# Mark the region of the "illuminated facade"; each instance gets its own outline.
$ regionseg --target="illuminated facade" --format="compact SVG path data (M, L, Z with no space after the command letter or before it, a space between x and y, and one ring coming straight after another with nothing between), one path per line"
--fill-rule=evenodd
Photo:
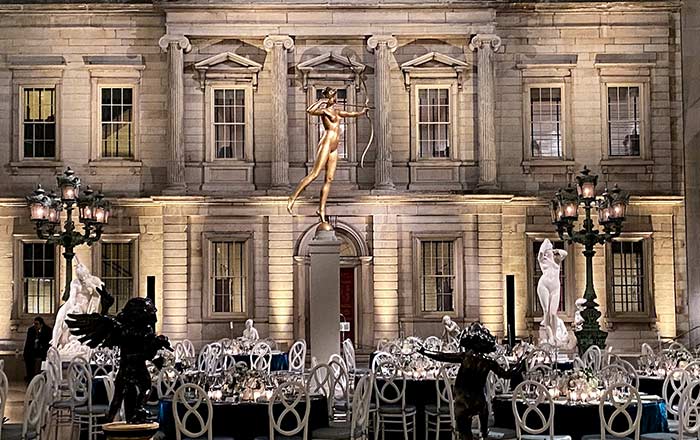
M517 336L536 335L537 320L535 258L541 239L556 239L546 201L585 164L600 175L601 187L617 183L633 195L621 240L599 251L595 258L595 280L611 345L624 352L637 351L641 342L674 336L688 329L680 30L680 1L542 3L402 1L324 4L323 8L302 0L251 7L247 2L164 1L160 2L18 5L0 6L0 175L4 190L0 208L0 340L7 351L19 347L32 316L57 310L62 283L60 250L37 244L23 199L38 181L51 187L56 174L68 165L116 204L102 244L78 250L78 256L117 293L145 295L147 277L155 275L162 332L173 338L202 342L241 332L246 317L253 317L261 334L286 343L305 336L308 305L308 248L316 203L300 202L296 218L285 213L286 195L311 166L322 127L304 111L325 86L338 87L340 104L362 105L368 93L375 136L364 169L358 162L371 132L368 119L349 120L344 127L339 165L328 209L342 240L341 311L351 322L355 343L369 350L379 338L437 333L444 313L463 323L479 319L501 336L505 327L505 275L515 274ZM571 248L563 272L562 316L569 323L585 282L581 249ZM317 198L318 185L305 194Z

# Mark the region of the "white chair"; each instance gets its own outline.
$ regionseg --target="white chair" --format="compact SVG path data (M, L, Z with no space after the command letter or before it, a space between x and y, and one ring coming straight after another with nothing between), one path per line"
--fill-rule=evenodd
M619 382L610 385L600 399L599 405L600 431L599 435L584 435L581 440L595 440L615 438L629 439L628 436L633 435L633 440L639 440L640 436L640 424L642 413L641 407L642 403L637 389L624 382ZM624 421L617 426L622 426L627 421L627 426L624 430L618 431L613 428L613 424L618 417ZM612 414L606 418L605 411L606 406L612 406L613 410ZM630 409L634 408L635 415L633 419Z
M5 410L7 401L8 391L9 385L7 377L4 371L0 371L0 420L4 420ZM2 436L3 423L0 423L0 439Z
M2 440L22 440L37 439L41 437L46 413L45 408L45 388L46 379L43 373L34 377L30 382L26 390L23 409L23 422L10 424L6 423L2 423ZM2 401L3 413L7 394L7 381L5 376L5 394Z
M293 437L302 440L306 440L308 436L308 426L310 411L310 398L305 387L297 382L289 381L281 384L274 392L268 404L269 430L269 437L258 437L254 440L274 440L277 435L281 438L289 439ZM274 410L276 405L281 405L283 409L279 412ZM283 425L291 427L291 429L283 429ZM288 420L291 422L284 422Z
M332 397L334 385L333 382L333 372L328 364L319 363L310 370L306 385L307 391L310 395L323 395L326 399L328 407L327 408L327 413L329 421L332 421L333 417Z
M425 339L423 343L423 347L427 350L434 351L438 351L441 349L442 345L442 340L436 336L430 336Z
M189 383L181 385L175 392L172 403L173 418L175 419L176 436L176 440L183 440L192 439L206 438L208 440L213 440L213 433L212 429L213 417L213 407L205 390L197 385ZM217 436L217 440L234 440L230 437L227 437ZM206 421L201 413L200 407L204 407L206 412ZM194 423L189 420L194 419Z
M446 369L444 367L439 370L438 378L435 382L436 388L436 403L426 405L424 411L425 438L428 439L431 432L435 434L435 440L439 440L441 432L446 431L451 433L451 440L457 440L457 434L456 421L454 411L454 402L452 390L453 382L448 376Z
M90 365L93 378L97 378L109 375L113 372L114 366L114 359L113 352L107 348L98 348L93 350L90 356Z
M528 353L525 363L526 369L528 371L534 368L542 365L551 366L554 362L551 355L550 351L539 348L537 348Z
M351 379L355 379L354 378L355 373L364 374L370 373L368 369L358 369L356 363L356 354L353 342L349 339L345 339L342 344L343 352L343 357L348 368L348 372L351 376Z
M335 421L349 421L350 404L351 400L350 391L350 380L344 360L338 354L334 354L330 357L328 365L332 374L331 398L332 402L331 405L333 412L332 419Z
M352 439L367 440L368 436L370 413L371 398L372 394L374 377L371 375L365 375L360 378L355 387L355 397L352 403L351 420L349 424L335 425L314 430L311 435L312 439L325 440L339 440Z
M156 389L159 401L167 397L172 397L179 385L181 385L180 373L172 366L164 366L159 372L156 384Z
M306 342L303 340L297 340L291 347L289 351L289 371L303 374L305 367L305 359L307 347L306 346Z
M394 356L388 352L380 351L381 352L376 352L372 360L371 371L376 377L382 371L378 371L378 366L387 362L394 362Z
M668 418L669 430L672 432L678 432L681 423L679 410L681 397L683 392L692 379L691 373L684 369L675 369L668 373L663 383L662 392Z
M536 440L571 440L571 437L567 435L554 435L555 406L554 402L548 390L543 384L529 380L520 383L514 390L512 400L512 408L514 417L517 436L518 439ZM527 424L531 417L535 419L539 428ZM548 407L548 416L543 412L541 406ZM521 406L525 409L521 412L520 410Z
M93 377L88 363L86 359L81 357L76 357L70 362L68 373L68 380L71 393L72 411L72 426L77 425L79 429L87 425L88 436L88 440L92 440L96 438L101 426L100 420L105 418L109 409L109 405L103 404L93 404L92 398L93 392Z
M399 371L394 361L387 361L377 366L377 370L383 373L376 376L375 384L375 391L377 399L377 429L375 439L380 431L383 439L386 432L401 432L404 436L404 440L408 440L408 433L412 432L414 440L416 439L416 408L412 405L406 405L405 398L406 383L403 377L399 377Z
M615 363L606 366L601 369L598 376L602 381L603 387L607 388L611 385L616 383L623 382L636 387L638 386L634 379L622 365Z
M641 348L641 355L644 356L648 356L653 357L654 355L654 351L652 347L647 343L642 343Z
M258 342L253 348L250 355L250 367L255 370L270 373L271 367L272 351L270 347L267 343L263 342Z
M594 372L598 372L601 367L602 357L602 353L600 348L596 345L592 345L587 349L581 357L581 359L586 367L590 368Z

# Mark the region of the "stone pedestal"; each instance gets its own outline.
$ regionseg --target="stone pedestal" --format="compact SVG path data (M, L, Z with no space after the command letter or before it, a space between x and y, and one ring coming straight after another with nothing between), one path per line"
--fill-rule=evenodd
M158 430L160 424L156 423L128 424L125 422L113 422L103 425L104 432L108 440L150 440Z
M339 272L339 263L340 243L333 230L327 223L322 223L317 230L314 238L309 245L310 265L310 288L309 301L310 305L309 328L309 339L310 353L320 362L327 362L331 354L339 352L340 348L339 329L340 325Z

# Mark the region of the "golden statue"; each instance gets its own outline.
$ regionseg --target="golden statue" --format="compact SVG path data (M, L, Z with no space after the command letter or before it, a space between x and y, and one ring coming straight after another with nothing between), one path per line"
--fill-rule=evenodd
M288 199L287 210L291 214L298 197L306 188L312 182L318 177L321 172L325 167L325 180L320 193L319 208L316 213L322 223L327 223L325 210L329 192L335 174L338 157L337 150L341 134L340 129L342 117L359 117L369 112L369 107L365 106L361 111L353 112L336 109L335 105L337 101L337 90L326 86L322 93L323 98L310 105L306 110L308 114L320 117L325 130L318 144L316 156L312 170L301 180L293 193Z

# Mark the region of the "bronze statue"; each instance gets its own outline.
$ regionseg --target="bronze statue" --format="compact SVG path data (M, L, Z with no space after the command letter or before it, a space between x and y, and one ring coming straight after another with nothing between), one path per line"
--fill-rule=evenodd
M316 213L322 223L326 223L326 203L335 172L338 158L337 150L340 138L341 118L362 116L370 110L366 105L361 111L353 112L334 108L337 101L337 90L326 86L322 93L323 98L310 105L306 110L310 115L319 116L325 130L318 144L316 157L312 170L301 180L293 193L288 199L287 210L291 214L298 197L319 175L325 168L325 180L320 193L319 208Z
M454 386L455 393L454 406L457 428L464 440L472 440L473 436L471 431L472 417L479 416L483 439L487 438L488 430L488 407L485 394L485 387L488 375L492 371L500 377L510 378L522 371L524 364L522 360L512 369L508 370L500 366L497 362L486 355L496 350L495 338L486 327L479 322L474 322L467 328L463 330L460 336L460 345L465 351L457 353L433 352L421 348L418 352L439 362L461 363Z
M115 318L106 314L115 300L103 287L97 289L100 294L102 302L102 313L80 314L69 314L66 322L74 335L79 336L80 342L88 344L91 348L104 347L120 347L119 369L115 381L115 393L111 403L107 417L108 422L112 422L124 401L124 406L126 422L130 424L146 423L151 413L144 408L151 390L151 378L146 365L146 361L152 361L157 368L162 368L163 358L156 355L160 349L172 350L167 337L155 333L156 314L157 310L151 299L139 297L131 298Z

